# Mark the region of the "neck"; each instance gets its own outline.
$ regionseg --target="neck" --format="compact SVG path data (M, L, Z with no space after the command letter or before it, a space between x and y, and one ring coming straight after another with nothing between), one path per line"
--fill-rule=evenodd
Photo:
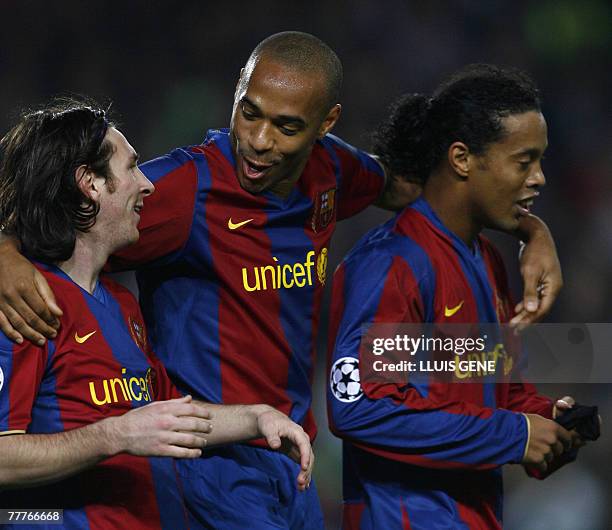
M269 188L271 192L283 199L287 198L297 183L303 170L305 166L304 162L296 173L288 178L282 180L276 183Z
M447 228L470 247L482 229L481 225L476 221L469 207L469 202L467 198L467 185L455 174L441 169L435 171L429 176L424 188L423 195L433 210Z
M68 260L58 263L59 268L63 271L77 284L82 288L91 294L95 288L100 274L110 254L100 242L96 240L95 235L91 233L81 234L79 233L76 239L74 252Z

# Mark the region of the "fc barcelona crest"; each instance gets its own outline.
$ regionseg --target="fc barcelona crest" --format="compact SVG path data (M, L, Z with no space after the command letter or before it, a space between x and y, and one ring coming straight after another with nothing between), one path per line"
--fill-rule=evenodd
M335 214L336 200L336 196L337 188L332 188L319 194L318 195L315 201L314 211L312 221L312 228L315 233L326 228L334 218Z
M146 341L145 332L143 324L134 319L130 315L129 319L129 327L130 333L133 339L140 349L144 351L146 348Z

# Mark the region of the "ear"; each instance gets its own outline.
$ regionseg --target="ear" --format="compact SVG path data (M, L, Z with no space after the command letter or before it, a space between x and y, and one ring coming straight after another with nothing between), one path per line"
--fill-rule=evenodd
M449 164L455 173L462 179L467 179L469 172L471 155L468 146L462 142L455 142L448 148L448 160Z
M341 113L341 104L335 104L330 110L322 122L318 132L318 138L321 138L331 131L335 125L339 118Z
M100 193L101 182L104 180L96 176L95 173L84 165L80 165L75 172L75 179L77 186L83 195L96 202L98 201Z

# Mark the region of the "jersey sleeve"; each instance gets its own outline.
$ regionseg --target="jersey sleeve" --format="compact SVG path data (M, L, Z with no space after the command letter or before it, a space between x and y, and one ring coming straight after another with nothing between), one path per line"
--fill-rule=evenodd
M177 149L167 155L142 164L140 168L148 179L155 185L154 193L144 199L144 205L138 227L140 235L138 242L118 252L110 258L108 268L113 271L130 270L146 265L171 263L179 258L189 238L199 186L198 157L204 157L200 154L195 154L187 149Z
M413 384L374 383L361 379L361 397L350 402L341 399L333 390L332 380L335 368L347 358L361 359L362 327L375 323L410 322L414 323L423 322L427 304L423 294L431 291L431 278L417 276L406 262L397 256L370 252L361 258L342 265L334 276L332 299L330 361L330 383L328 387L328 415L332 432L365 450L386 458L425 467L487 469L507 463L521 461L527 439L527 425L524 416L511 411L482 407L469 402L432 400Z
M149 360L156 375L156 382L154 386L154 401L160 401L184 397L183 395L177 388L171 380L163 364L150 349L147 353Z
M47 357L47 345L43 348L32 345L28 340L21 345L14 345L4 335L0 333L0 436L26 432L31 422L33 406L44 374Z
M373 156L350 145L333 135L326 135L324 145L334 160L337 170L337 176L339 181L338 190L337 220L342 220L355 215L377 200L382 193L385 183L385 174L382 166Z

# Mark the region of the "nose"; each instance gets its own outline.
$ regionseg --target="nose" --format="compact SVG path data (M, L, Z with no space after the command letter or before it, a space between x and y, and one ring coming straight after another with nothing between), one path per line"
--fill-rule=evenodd
M265 120L260 120L254 124L249 137L249 143L252 150L258 153L262 153L271 150L273 145L272 125Z
M151 194L155 191L155 187L151 181L146 177L142 171L138 167L139 178L140 190L143 195L147 196Z
M546 180L540 163L538 163L533 173L529 177L527 181L527 187L540 187L545 186Z

